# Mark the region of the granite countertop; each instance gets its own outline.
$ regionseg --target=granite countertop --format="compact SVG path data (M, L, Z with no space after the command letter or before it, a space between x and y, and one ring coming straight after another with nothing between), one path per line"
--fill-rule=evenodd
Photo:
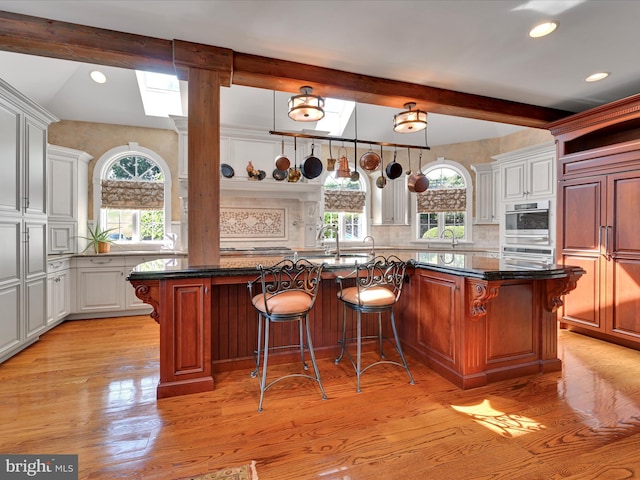
M399 250L397 251L384 251L385 256L394 254L402 260L410 262L416 268L421 268L450 274L487 280L534 279L559 278L567 276L567 271L574 268L557 265L551 265L545 268L525 269L507 266L493 253L474 251L459 251ZM140 264L133 269L128 278L130 280L150 280L172 278L190 278L252 275L257 273L257 265L271 266L283 259L283 255L249 255L247 256L222 256L218 265L190 267L186 258L160 259ZM347 270L353 268L356 262L362 263L373 257L363 253L350 252L339 259L317 253L304 254L304 252L297 258L306 258L311 261L325 264L325 271Z

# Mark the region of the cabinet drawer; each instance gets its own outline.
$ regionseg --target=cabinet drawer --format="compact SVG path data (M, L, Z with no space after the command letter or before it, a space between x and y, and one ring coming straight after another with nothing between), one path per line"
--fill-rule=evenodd
M101 256L75 257L76 267L79 268L84 268L121 267L125 267L125 260L123 256L118 256L105 255Z
M64 258L62 259L49 259L47 263L47 273L53 273L68 269L70 268L70 258Z

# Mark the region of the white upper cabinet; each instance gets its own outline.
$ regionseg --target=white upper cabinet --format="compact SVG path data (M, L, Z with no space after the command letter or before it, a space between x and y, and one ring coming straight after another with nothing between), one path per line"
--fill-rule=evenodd
M503 202L509 202L526 201L538 199L547 199L553 197L555 193L555 179L556 151L554 142L543 144L492 157L500 164L500 172L501 198Z
M496 162L471 165L476 175L475 196L475 218L474 220L476 224L498 224L500 219L500 201L501 197L500 186L500 168Z
M86 236L86 228L88 217L88 163L93 157L86 152L54 145L48 145L47 205L49 226L48 247L49 254L70 253L75 253L79 252L78 243L78 237Z
M7 213L20 213L21 203L20 197L21 193L21 149L19 148L20 136L20 127L21 115L18 109L0 95L0 145L1 161L3 172L0 176L0 211Z

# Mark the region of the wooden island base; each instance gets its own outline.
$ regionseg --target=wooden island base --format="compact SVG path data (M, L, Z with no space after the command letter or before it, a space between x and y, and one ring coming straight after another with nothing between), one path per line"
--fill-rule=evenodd
M422 362L460 388L467 389L510 378L559 370L562 364L557 357L557 325L556 310L561 304L561 297L574 288L583 271L579 268L567 267L527 274L522 272L499 275L485 275L488 279L452 270L448 271L418 264L415 268L408 269L407 280L396 314L401 341L411 360ZM214 389L214 376L217 371L254 368L253 353L257 343L256 314L248 296L247 281L256 277L243 271L221 275L208 269L195 273L191 270L183 276L175 270L165 276L160 272L133 271L129 279L141 300L153 307L152 317L160 324L160 380L157 391L158 398L208 391ZM344 266L326 269L311 317L313 342L317 357L326 358L337 355L342 312L337 299L335 276L346 271ZM291 344L297 341L297 325L281 323L272 332L272 344ZM270 362L294 362L298 357L295 351L270 355ZM353 313L348 310L348 329L353 325ZM364 336L375 333L364 326ZM353 331L346 336L355 336Z

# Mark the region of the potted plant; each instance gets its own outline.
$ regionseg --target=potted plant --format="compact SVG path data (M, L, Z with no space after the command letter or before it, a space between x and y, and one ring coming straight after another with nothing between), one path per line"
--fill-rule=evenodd
M83 251L86 251L92 247L95 253L108 253L110 250L110 246L114 244L114 242L109 236L111 232L115 230L115 228L105 229L106 230L101 229L99 222L96 222L95 226L87 225L88 236L79 237L88 241L87 245Z

